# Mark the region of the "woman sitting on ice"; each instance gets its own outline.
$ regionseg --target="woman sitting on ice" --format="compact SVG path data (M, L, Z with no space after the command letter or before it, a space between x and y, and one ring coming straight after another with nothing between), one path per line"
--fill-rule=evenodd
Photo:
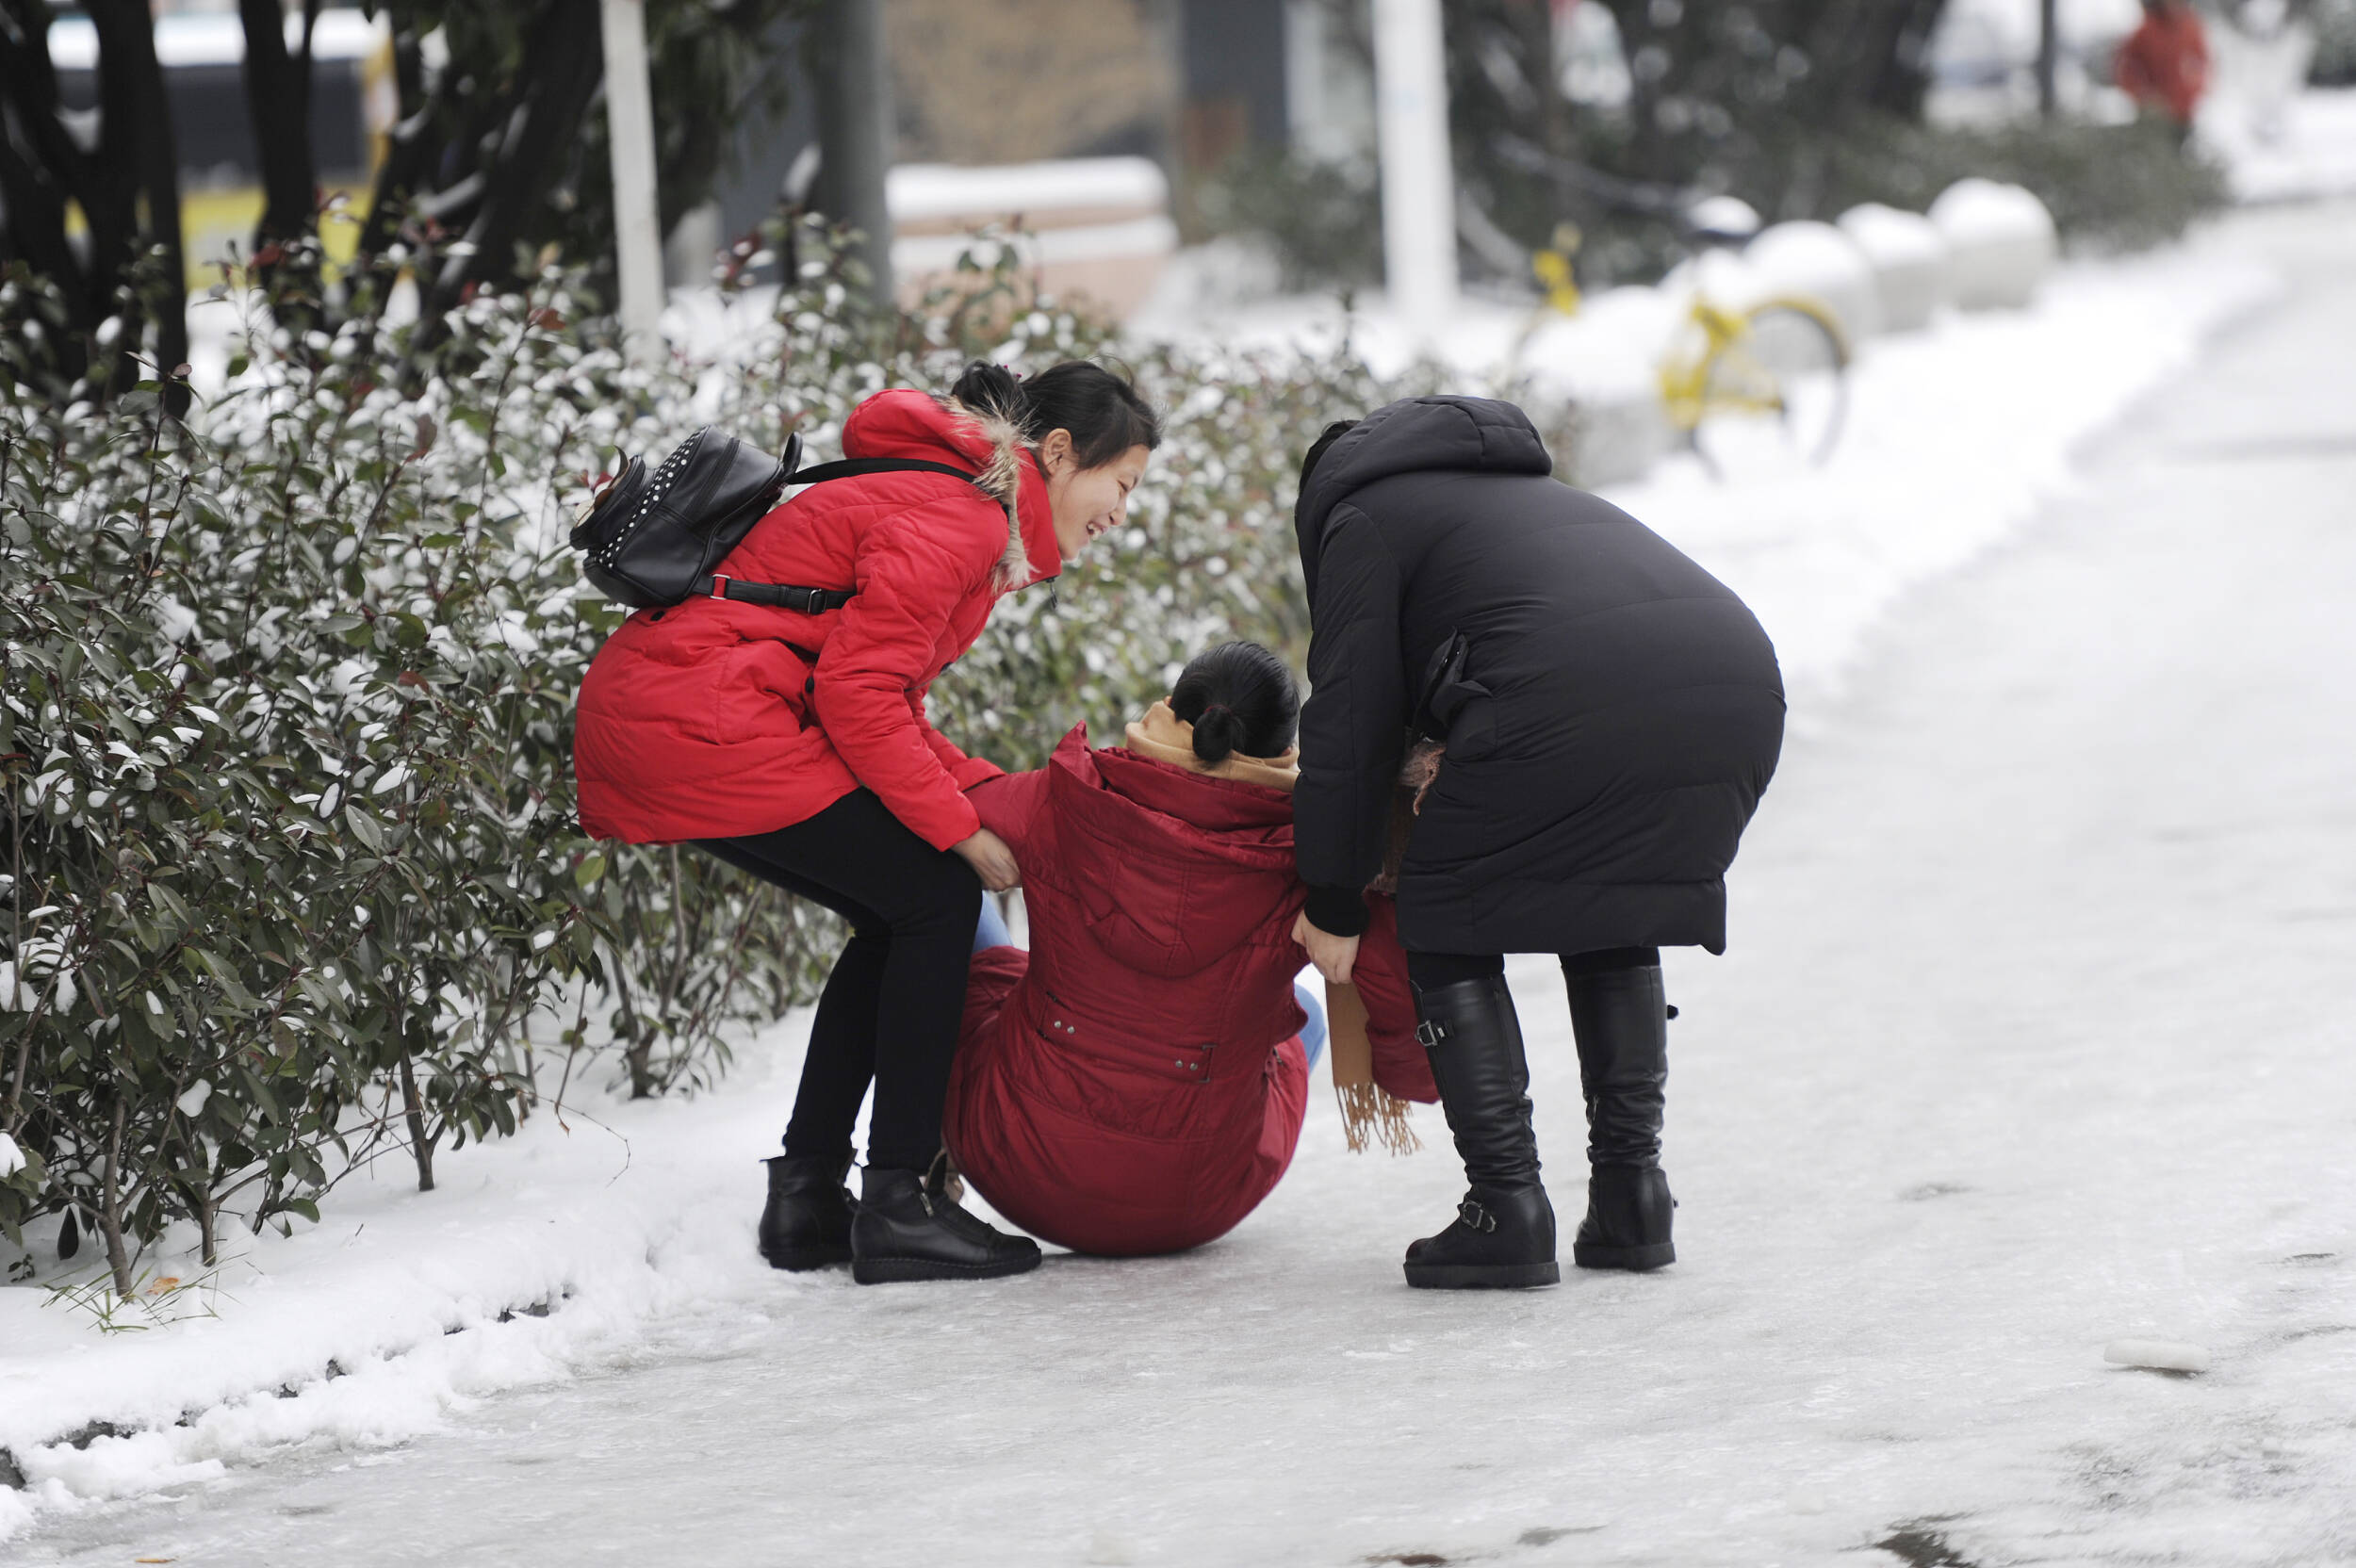
M1085 1252L1128 1255L1176 1251L1223 1235L1265 1199L1289 1165L1303 1119L1311 1054L1301 1038L1309 1019L1294 988L1304 956L1288 935L1304 897L1294 869L1292 815L1298 691L1281 660L1257 644L1229 643L1198 656L1118 747L1089 749L1084 725L1066 737L1045 768L989 781L969 793L984 825L1007 842L1023 868L1031 950L993 946L973 958L962 1037L943 1122L944 1138L964 1178L1005 1217L1044 1239ZM1336 997L1336 1074L1347 1110L1398 1110L1387 1095L1430 1102L1437 1097L1419 1049L1402 955L1383 963L1377 944L1359 962L1356 997Z

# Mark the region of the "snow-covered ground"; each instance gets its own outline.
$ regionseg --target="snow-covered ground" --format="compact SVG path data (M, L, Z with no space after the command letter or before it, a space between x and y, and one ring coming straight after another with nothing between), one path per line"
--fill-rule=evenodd
M798 1049L798 1022L744 1050L726 1088L698 1102L597 1106L446 1161L442 1192L415 1195L391 1165L338 1192L321 1227L258 1241L222 1274L215 1315L108 1337L33 1288L0 1290L0 1439L30 1486L0 1492L0 1560L829 1562L2325 1563L2356 1556L2356 1081L2343 1010L2356 966L2356 420L2344 353L2356 335L2356 206L2246 216L2178 256L2067 273L2032 316L1975 318L1873 351L1852 442L1829 474L1737 493L1673 469L1614 495L1752 596L1792 661L1800 725L1737 872L1730 956L1677 956L1669 1165L1682 1200L1677 1267L1495 1299L1406 1292L1398 1250L1446 1217L1460 1181L1431 1114L1421 1156L1351 1157L1320 1095L1293 1175L1234 1237L1189 1256L1117 1264L1056 1256L1037 1275L989 1285L866 1290L762 1268L749 1233ZM1579 1204L1576 1075L1556 979L1516 966L1558 1206ZM2125 1335L2196 1341L2217 1364L2195 1379L2105 1367L2102 1346ZM2201 331L2253 299L2255 263L2289 279L2290 296L2189 367Z
M2356 193L2356 89L2311 89L2255 111L2237 105L2223 106L2201 120L2202 138L2225 162L2234 197L2251 203L2298 200Z

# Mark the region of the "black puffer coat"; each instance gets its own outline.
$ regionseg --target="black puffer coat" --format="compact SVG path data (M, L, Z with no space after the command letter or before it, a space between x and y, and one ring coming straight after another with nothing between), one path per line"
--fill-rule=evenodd
M1362 928L1361 889L1379 873L1404 742L1412 726L1447 740L1445 761L1412 831L1399 886L1400 936L1410 950L1474 955L1676 945L1725 949L1725 873L1778 760L1785 707L1775 650L1758 621L1732 593L1659 536L1602 499L1558 483L1537 433L1518 407L1486 399L1431 397L1390 404L1342 436L1320 460L1297 508L1297 529L1312 608L1311 694L1302 713L1295 843L1313 922L1342 936Z

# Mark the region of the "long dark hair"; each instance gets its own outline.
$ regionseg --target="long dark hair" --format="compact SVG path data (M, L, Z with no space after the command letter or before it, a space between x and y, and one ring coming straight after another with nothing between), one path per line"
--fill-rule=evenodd
M1001 415L1022 430L1026 441L1036 444L1058 428L1071 432L1076 462L1082 469L1102 467L1135 447L1157 448L1162 438L1160 416L1125 378L1091 361L1064 361L1022 380L1003 367L977 361L969 365L952 388L952 396L974 412Z
M1296 734L1300 702L1297 685L1284 662L1268 647L1247 641L1232 641L1205 650L1188 662L1171 690L1170 702L1174 716L1193 726L1192 746L1197 759L1215 765L1235 753L1256 758L1277 757L1290 748Z

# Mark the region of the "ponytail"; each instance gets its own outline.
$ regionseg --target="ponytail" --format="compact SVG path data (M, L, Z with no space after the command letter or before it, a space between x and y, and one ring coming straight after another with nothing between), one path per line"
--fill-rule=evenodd
M978 361L970 364L953 385L950 396L976 414L1005 418L1025 432L1027 437L1027 400L1019 379L1004 367Z
M1236 754L1258 758L1277 757L1291 748L1298 725L1299 694L1293 677L1281 659L1267 647L1244 640L1223 644L1196 656L1186 667L1171 689L1170 707L1175 717L1193 726L1193 754L1205 764L1215 765Z

